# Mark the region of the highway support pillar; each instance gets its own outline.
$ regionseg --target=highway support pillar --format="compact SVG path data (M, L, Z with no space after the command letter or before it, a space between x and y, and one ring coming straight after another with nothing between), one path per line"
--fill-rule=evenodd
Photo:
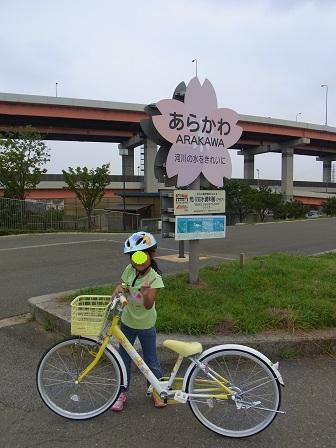
M254 179L254 155L248 154L244 154L244 179Z
M281 149L282 155L282 163L281 186L281 190L284 203L285 202L293 199L293 159L294 151L292 147L284 147Z
M125 176L134 176L134 149L132 148L133 149L128 149L128 155L124 156L123 155L124 165L124 170Z
M323 182L327 184L329 184L336 181L333 179L332 172L332 161L336 161L336 157L331 155L330 156L326 155L322 155L316 158L317 161L322 161L323 163Z
M154 173L154 163L157 152L157 145L152 141L147 138L144 143L144 191L149 193L158 192L159 185Z

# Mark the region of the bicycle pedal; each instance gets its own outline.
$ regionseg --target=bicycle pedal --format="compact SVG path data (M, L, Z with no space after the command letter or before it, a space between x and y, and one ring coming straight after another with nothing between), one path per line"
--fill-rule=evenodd
M150 397L153 395L153 387L154 386L150 385L147 390L146 393L147 396Z
M177 391L174 396L174 400L180 403L186 403L188 399L188 394L181 391Z

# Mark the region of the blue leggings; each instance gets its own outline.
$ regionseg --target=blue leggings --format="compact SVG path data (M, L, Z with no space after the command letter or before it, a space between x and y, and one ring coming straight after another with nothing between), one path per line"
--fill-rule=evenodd
M134 329L127 326L121 322L121 330L133 346L137 336L139 340L142 348L143 358L145 362L150 369L157 378L162 378L162 373L159 360L158 361L156 346L156 331L155 327L147 329ZM121 345L119 347L119 352L125 364L127 373L128 385L129 386L131 375L131 359L127 353Z

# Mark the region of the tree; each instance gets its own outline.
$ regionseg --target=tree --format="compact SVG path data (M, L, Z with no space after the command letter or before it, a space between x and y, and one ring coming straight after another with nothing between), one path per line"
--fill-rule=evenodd
M280 203L276 205L273 209L273 217L276 221L278 219L280 220L284 220L288 218L288 211L287 206L285 202L280 202Z
M336 197L332 198L332 197L328 198L327 198L323 205L323 212L327 214L329 216L336 216Z
M252 189L248 184L235 180L229 179L225 179L224 183L224 187L226 198L226 207L227 211L239 216L240 222L243 222L250 211L251 207L251 195Z
M287 214L288 218L293 218L295 219L304 218L309 209L309 207L305 205L301 202L296 200L286 201L286 205L288 212Z
M251 198L251 204L253 208L257 215L259 221L264 222L266 215L267 211L275 209L281 201L281 194L273 193L271 188L264 185L261 185L258 189L253 191Z
M309 209L309 207L300 202L296 200L289 200L291 201L284 202L277 204L275 208L273 209L273 213L274 219L293 219L304 218Z
M43 166L50 160L49 155L49 150L41 138L40 134L31 126L17 128L15 131L11 131L6 139L0 139L0 184L4 190L4 197L25 200L26 190L35 188L40 181L41 177L47 170Z
M106 186L109 184L109 172L110 164L104 164L101 166L90 170L86 167L78 167L74 169L69 166L68 171L62 170L64 177L70 191L74 192L84 208L88 219L88 230L91 231L92 227L92 213L95 206L100 201L104 194Z

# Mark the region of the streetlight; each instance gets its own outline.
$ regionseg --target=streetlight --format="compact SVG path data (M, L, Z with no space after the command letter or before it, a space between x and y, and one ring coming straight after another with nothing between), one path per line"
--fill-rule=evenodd
M296 121L298 121L298 116L303 114L300 112L296 114Z
M194 63L195 61L196 69L196 78L197 76L197 68L198 60L197 59L193 59L192 62Z
M327 127L327 123L328 107L328 85L324 84L322 85L321 86L321 87L325 87L326 88L326 92L325 109L325 124Z
M258 178L258 189L260 185L260 170L258 169L256 169Z
M139 177L140 173L139 175L140 172L140 166L137 166L138 174Z
M58 86L58 82L56 82L56 98L58 95L58 90L57 92Z
M126 222L125 218L126 206L125 195L126 197L126 183L125 164L125 158L128 154L128 149L126 148L119 148L119 155L122 156L122 167L123 187L123 229L125 232L126 228Z

